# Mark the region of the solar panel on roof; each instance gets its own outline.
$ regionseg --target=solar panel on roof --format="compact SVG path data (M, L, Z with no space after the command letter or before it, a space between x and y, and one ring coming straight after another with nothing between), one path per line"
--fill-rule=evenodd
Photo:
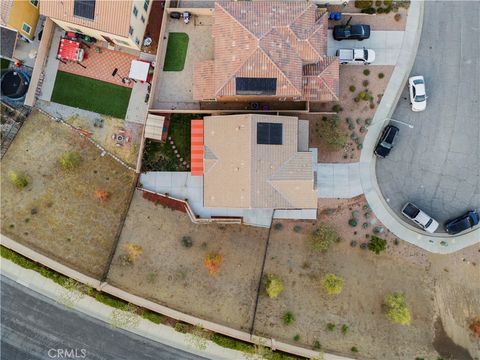
M94 19L95 11L95 0L74 0L74 16L77 16L93 20Z
M279 123L268 123L259 122L257 125L257 144L276 145L283 145L283 124Z
M236 77L236 95L276 95L276 78L258 78Z

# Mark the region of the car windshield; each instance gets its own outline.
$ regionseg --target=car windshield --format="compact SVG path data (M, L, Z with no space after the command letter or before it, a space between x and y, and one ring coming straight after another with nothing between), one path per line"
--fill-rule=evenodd
M432 224L433 220L434 219L430 219L426 224L425 227L427 228Z
M364 49L364 59L368 59L368 51Z
M416 85L423 84L423 81L419 79L415 80L414 79L413 84Z
M426 100L426 96L424 95L418 95L415 97L415 101L418 102L424 102Z

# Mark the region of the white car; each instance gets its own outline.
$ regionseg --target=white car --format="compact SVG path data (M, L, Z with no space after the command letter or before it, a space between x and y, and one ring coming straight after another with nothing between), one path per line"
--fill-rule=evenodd
M412 111L418 112L426 110L426 101L427 99L425 87L425 81L423 76L414 76L409 78L409 84L410 102L412 107Z
M364 48L343 48L337 50L336 54L339 58L340 64L363 64L367 65L373 63L375 60L375 53L373 50Z

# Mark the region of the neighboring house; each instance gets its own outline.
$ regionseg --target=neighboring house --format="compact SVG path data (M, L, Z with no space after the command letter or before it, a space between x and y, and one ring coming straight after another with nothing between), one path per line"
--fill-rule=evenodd
M266 101L270 100L289 101L293 100L318 102L337 101L339 94L339 62L337 58L326 56L327 47L328 15L325 9L319 9L314 3L302 1L222 1L215 3L213 32L214 48L214 59L198 62L194 65L193 96L195 100L204 101L210 100L227 101Z
M65 30L83 34L90 36L102 41L106 41L112 45L118 45L131 48L136 50L140 50L142 45L152 2L154 0L120 0L116 1L108 0L49 0L40 2L40 13L50 18L59 26Z
M39 0L1 0L0 13L1 20L0 25L17 31L22 38L28 41L34 40L35 32L38 23L39 15Z
M317 195L314 188L314 166L312 153L308 151L308 121L299 120L295 117L251 114L241 115L205 116L203 122L203 146L198 142L203 164L198 165L198 159L193 159L198 152L192 141L192 175L203 175L204 192L203 206L207 208L253 208L276 209L317 209ZM192 129L198 129L198 124L192 124ZM192 131L192 137L200 135L196 134Z

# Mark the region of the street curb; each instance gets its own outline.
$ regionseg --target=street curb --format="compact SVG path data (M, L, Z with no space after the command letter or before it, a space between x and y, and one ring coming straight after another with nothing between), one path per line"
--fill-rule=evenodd
M379 220L394 234L400 238L433 253L448 254L480 242L480 228L466 234L454 237L441 234L429 235L405 222L393 211L385 200L377 182L376 171L376 158L373 153L376 142L385 124L385 119L391 118L413 66L420 41L422 31L425 1L412 1L409 10L401 51L394 70L374 117L371 125L365 137L360 158L360 178L363 190L367 201ZM382 126L372 126L383 122Z

